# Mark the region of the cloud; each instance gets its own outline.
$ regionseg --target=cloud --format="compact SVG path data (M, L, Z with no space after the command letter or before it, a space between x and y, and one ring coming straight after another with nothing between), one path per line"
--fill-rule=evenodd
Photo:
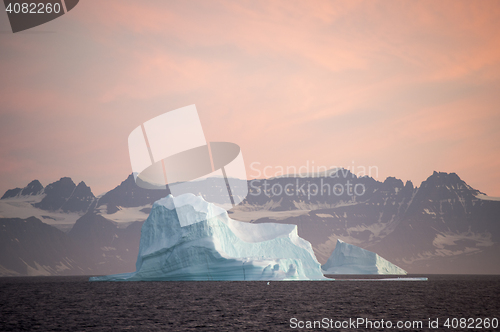
M499 196L500 170L490 165L498 165L499 119L497 112L500 71L499 8L495 1L390 2L382 1L210 1L86 1L67 15L48 24L57 34L1 36L0 70L5 74L0 81L1 123L0 168L5 175L0 179L0 187L4 190L41 176L55 178L75 174L100 192L111 188L130 172L126 142L127 134L140 123L164 112L193 103L197 104L207 140L238 142L248 165L255 160L268 165L304 165L307 159L325 165L349 165L353 162L379 166L381 177L392 175L420 182L435 170L454 171L479 189Z

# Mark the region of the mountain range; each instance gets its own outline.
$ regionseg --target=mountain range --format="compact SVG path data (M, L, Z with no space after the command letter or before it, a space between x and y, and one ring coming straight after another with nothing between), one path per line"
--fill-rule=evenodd
M269 222L294 224L298 226L299 235L310 242L320 263L324 264L334 249L338 239L376 253L411 273L439 273L500 274L500 199L489 197L468 185L455 173L435 172L416 188L409 180L405 183L391 176L382 182L369 177L358 177L347 170L341 169L319 177L293 176L248 181L249 194L241 204L229 211L231 218L243 221L257 223ZM36 179L23 188L10 189L0 198L0 275L92 275L134 272L138 252L141 227L148 215L153 202L169 194L169 190L151 190L138 187L131 174L118 187L97 198L83 181L77 185L67 176L45 187Z

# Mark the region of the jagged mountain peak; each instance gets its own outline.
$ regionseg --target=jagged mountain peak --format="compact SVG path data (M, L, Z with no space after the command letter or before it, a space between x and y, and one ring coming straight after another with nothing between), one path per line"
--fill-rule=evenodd
M48 193L58 191L66 192L70 193L66 196L69 196L72 192L75 189L76 185L70 177L63 177L60 179L50 184L45 188L45 192Z
M438 172L434 171L432 175L422 182L420 186L416 192L411 204L406 211L406 216L413 216L420 219L426 219L443 224L441 217L446 214L450 220L457 220L461 218L466 218L472 211L477 200L476 195L480 194L481 192L472 188L455 173ZM459 227L455 225L452 227Z
M447 191L454 190L469 192L472 195L476 195L482 192L472 188L455 173L438 172L434 171L432 175L428 177L425 181L423 181L420 187L421 190L434 190L438 188L445 188Z
M383 183L383 187L388 188L392 188L390 189L396 188L400 189L404 188L404 184L403 181L397 178L393 177L387 177Z
M64 177L59 180L50 184L45 187L44 191L46 195L41 202L35 204L34 206L41 209L49 211L54 211L59 209L65 204L67 200L72 194L76 187L76 186L72 179L68 177Z
M403 182L402 180L395 177L390 176L385 179L384 183L389 184L394 184L398 186L403 187Z
M32 180L26 187L22 188L16 188L7 190L4 194L0 199L4 199L9 198L20 196L29 196L41 194L43 192L44 188L41 183L37 180Z
M335 177L348 179L349 178L357 178L357 177L354 173L353 174L349 168L337 168L334 174L335 175L330 175L330 177Z
M107 204L107 213L110 214L117 212L119 206L126 207L135 207L150 204L153 202L170 194L169 190L159 190L145 189L136 185L133 174L130 174L122 183L102 196L97 203L98 207Z
M21 191L21 195L23 196L34 195L40 194L44 189L44 188L41 183L37 180L33 180Z
M11 189L7 190L1 198L2 199L12 198L17 196L21 193L22 189L20 188L13 188L15 189Z
M67 200L62 206L61 209L66 212L88 212L89 208L94 201L95 197L91 190L91 188L86 185L82 180L76 187L71 195Z
M49 211L55 211L60 209L64 212L86 212L94 201L95 197L90 188L82 180L77 186L70 177L62 177L61 179L46 186L44 192L46 195L41 202L35 204L34 206L41 209Z
M92 195L94 197L93 193L92 192L90 187L86 185L84 181L82 181L76 186L74 194L75 194L78 192L84 193L88 195Z
M463 182L459 176L456 173L452 172L451 173L443 172L433 171L433 174L429 176L426 180L428 182L433 183L454 182Z

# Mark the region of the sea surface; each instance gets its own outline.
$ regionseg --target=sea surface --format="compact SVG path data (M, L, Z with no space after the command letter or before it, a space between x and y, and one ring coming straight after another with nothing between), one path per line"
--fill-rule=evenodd
M356 280L276 282L173 282L89 282L87 277L34 277L0 278L0 331L251 331L326 331L473 331L500 331L500 327L493 328L500 317L500 276L460 275L427 275L429 281L370 281ZM337 279L359 279L367 276L336 276ZM397 322L401 324L417 324L407 328L397 328ZM449 327L444 326L448 318ZM351 325L362 321L362 325Z

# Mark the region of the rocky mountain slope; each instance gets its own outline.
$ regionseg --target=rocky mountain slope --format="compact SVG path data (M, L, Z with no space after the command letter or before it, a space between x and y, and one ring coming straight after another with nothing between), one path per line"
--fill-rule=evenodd
M500 273L500 200L489 197L469 186L454 173L434 173L418 187L390 176L383 183L368 177L358 178L347 170L341 170L333 175L320 177L289 177L249 181L249 194L243 203L229 212L232 219L257 223L268 222L296 224L300 236L312 243L319 262L325 263L339 239L376 253L411 273ZM149 214L153 202L168 195L169 191L157 191L138 188L131 174L125 181L101 197L95 197L89 187L82 182L77 185L68 177L43 187L36 179L25 187L8 190L0 200L0 230L1 234L0 275L57 274L108 274L134 271L138 251L141 226Z

